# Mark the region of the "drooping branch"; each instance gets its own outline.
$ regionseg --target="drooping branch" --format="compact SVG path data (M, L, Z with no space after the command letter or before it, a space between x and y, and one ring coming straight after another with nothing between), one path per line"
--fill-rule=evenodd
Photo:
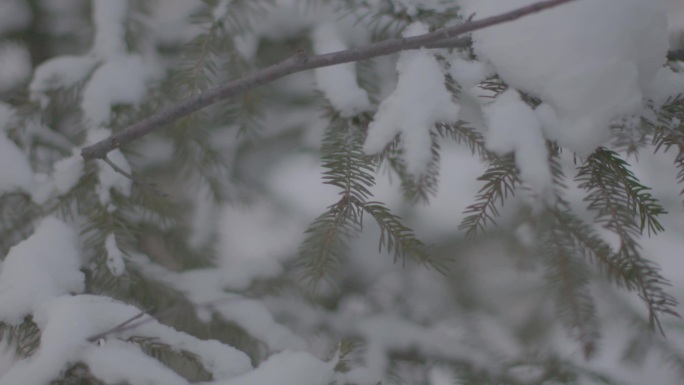
M423 47L434 48L442 44L462 44L467 41L457 38L461 35L503 23L513 21L529 15L576 0L545 0L498 15L479 20L469 21L459 25L438 30L434 32L413 37L389 39L361 47L320 55L308 55L301 51L288 59L225 84L210 89L182 101L174 106L155 114L132 125L103 140L82 149L81 154L84 160L103 159L109 152L148 134L157 129L214 103L243 93L250 89L272 82L287 75L311 69L358 61Z

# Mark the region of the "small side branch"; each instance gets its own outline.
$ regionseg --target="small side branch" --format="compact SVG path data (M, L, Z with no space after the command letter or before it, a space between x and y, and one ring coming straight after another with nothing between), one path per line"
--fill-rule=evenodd
M155 186L136 177L124 170L115 163L108 158L105 154L101 159L106 163L116 172L124 176L132 181L143 189L147 189L156 195L160 197L166 197L169 195L158 190Z
M321 55L307 55L301 52L286 60L220 86L215 87L182 101L176 105L144 119L105 139L82 149L81 154L84 160L104 159L106 154L182 117L186 116L216 102L236 96L256 87L269 83L288 75L306 70L369 59L408 50L418 49L422 47L434 48L465 43L458 36L478 30L519 19L526 16L576 0L545 0L509 12L475 21L469 20L463 24L443 29L430 33L412 37L390 39L365 46Z

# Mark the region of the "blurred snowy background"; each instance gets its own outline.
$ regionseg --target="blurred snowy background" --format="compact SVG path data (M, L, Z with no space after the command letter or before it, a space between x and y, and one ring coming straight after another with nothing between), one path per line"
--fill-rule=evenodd
M445 274L408 261L395 263L393 255L378 251L379 227L366 220L360 237L352 241L348 256L315 293L315 301L289 279L308 225L340 196L337 188L323 184L319 149L327 124L322 99L352 115L378 106L364 91L339 79L355 79L357 68L338 66L332 73L319 70L295 74L270 85L256 133L237 136L236 124L212 128L208 138L221 161L227 200L216 199L216 190L199 174L176 166L177 146L161 134L137 142L133 151L111 157L128 171L140 172L183 207L184 221L175 233L190 252L160 243L158 236L142 234L138 249L123 254L108 240L108 267L114 276L135 272L182 294L197 307L198 318L209 323L216 313L258 341L250 357L255 365L275 351L305 351L325 360L341 339L356 339L360 347L351 356L350 372L336 374L338 383L472 384L479 378L497 378L520 384L601 383L674 385L684 383L684 323L673 317L662 318L666 338L646 331L648 314L638 296L618 290L597 278L591 285L600 325L596 354L590 359L557 319L544 263L530 248L535 241L528 219L546 188L545 150L526 146L538 137L528 135L500 151L531 154L518 165L529 186L506 200L495 225L472 241L458 228L483 183L477 180L488 168L467 146L445 141L441 145L438 191L426 204L405 201L398 176L388 166L377 172L373 196L401 216L447 268ZM127 11L112 0L0 0L0 127L10 134L0 136L0 194L22 190L40 205L71 190L85 172L78 153L81 144L108 136L107 122L116 120L115 105L142 103L155 95L147 92L180 63L178 48L205 31L190 16L209 6L198 0L142 1L129 7L148 7L138 20L142 33L127 47L134 54L119 56L117 42L103 32ZM481 106L492 93L477 86L493 67L504 79L522 91L541 94L568 110L557 112L558 128L544 133L575 152L586 153L609 140L606 133L581 131L630 110L645 95L663 101L684 88L679 72L659 73L658 51L684 47L684 4L679 0L579 0L593 5L570 16L562 13L476 34L475 52L492 63L470 66L464 60L452 70L455 79L463 85L465 97L457 117L484 131ZM366 44L373 38L371 20L357 20L364 11L390 8L416 17L425 9L448 11L456 2L435 0L322 1L276 0L253 16L251 32L233 36L235 47L249 65L259 69L306 47L320 53ZM666 290L682 303L684 299L684 219L675 150L654 152L650 146L623 156L637 176L669 212L659 217L666 231L641 240L643 255L659 264L672 286ZM376 100L383 101L396 87L396 56L372 60ZM101 165L100 204L116 211L117 204L107 187L130 196L131 182ZM506 11L532 1L464 0L465 10L481 17ZM81 110L50 121L51 92L79 85L71 103ZM29 121L18 135L11 129L26 94L46 110L43 121ZM4 355L0 359L0 385L21 374L10 342L3 338ZM17 304L6 297L21 284L6 284L0 287L0 318L9 323ZM569 178L565 199L590 223L583 194ZM624 76L601 56L609 46L620 64L633 59L641 72ZM280 363L302 381L312 367L307 360ZM47 156L29 144L43 140L74 152ZM554 72L589 71L578 75L594 81L574 86L571 79L557 80ZM214 19L230 14L231 1L210 2ZM571 151L564 151L562 161L567 176L574 176L576 165ZM558 47L551 36L576 36L578 41ZM69 222L75 231L88 223L88 217L79 214ZM16 240L4 239L3 252L17 254ZM82 264L90 257L82 235L78 247ZM661 87L650 89L643 84L659 75ZM230 72L214 74L216 83L232 78ZM612 244L617 239L597 226L596 230ZM202 263L183 260L189 255L202 255ZM658 20L666 8L668 29ZM587 99L585 86L600 90ZM511 141L518 133L500 134ZM684 70L681 63L671 63L675 70ZM48 233L36 243L51 241Z

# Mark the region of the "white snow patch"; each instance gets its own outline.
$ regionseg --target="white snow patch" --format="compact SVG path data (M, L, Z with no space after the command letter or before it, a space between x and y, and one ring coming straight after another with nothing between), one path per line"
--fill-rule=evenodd
M456 57L449 61L451 65L449 73L458 84L461 85L462 89L469 89L479 84L490 76L494 74L494 69L486 63L479 61L465 60L459 57Z
M74 150L74 155L55 162L52 174L36 173L33 175L33 179L28 190L34 202L40 205L45 203L54 196L64 194L71 190L77 183L82 175L83 171L83 160L77 150Z
M252 336L265 343L270 351L278 351L288 349L301 350L306 347L306 342L286 327L276 322L267 308L258 301L245 298L239 295L227 293L224 289L224 272L216 269L199 269L178 273L169 271L155 264L150 263L148 259L140 255L134 255L135 262L152 278L166 283L186 294L191 301L197 305L197 316L206 321L210 320L213 312L217 312L225 319L234 322L242 327Z
M112 328L140 314L140 310L134 307L106 297L87 295L64 296L51 300L34 319L42 331L39 350L31 357L20 361L10 369L7 374L0 379L0 385L29 384L47 383L65 369L69 363L85 360L96 368L98 373L109 378L115 378L125 362L127 369L117 375L121 378L131 378L133 383L162 383L142 381L154 375L156 379L168 379L173 384L180 383L170 370L164 370L161 366L151 366L149 375L144 373L143 365L151 362L144 359L130 348L126 350L118 341L108 341L104 337L104 346L98 347L87 341L91 336ZM239 375L251 370L250 360L245 354L229 346L214 340L200 340L185 333L177 331L154 320L150 320L131 329L118 331L112 335L124 340L133 336L139 336L157 339L175 351L187 350L197 354L205 368L212 373L217 380L225 379ZM131 366L132 370L127 370L134 359L138 360L139 364ZM111 360L116 356L120 356L115 360Z
M544 127L551 136L546 139L557 140L560 145L585 156L607 140L610 134L609 125L612 120L627 114L637 114L641 111L643 94L663 64L668 47L665 0L604 0L600 1L576 1L511 22L502 24L473 33L475 51L479 57L491 62L503 80L515 88L539 97L555 111L557 118L554 127ZM462 0L464 14L476 13L479 19L531 4L535 0Z
M401 134L402 155L407 167L407 172L415 177L422 175L432 159L430 131L437 122L453 122L457 120L459 107L452 102L450 94L444 84L444 76L439 64L428 50L422 50L402 52L397 63L399 78L396 88L392 94L381 103L373 121L369 126L368 134L364 147L366 154L374 154L379 152L399 134ZM427 29L417 24L407 27L408 35L422 33Z
M0 378L4 376L15 364L19 358L16 352L16 348L15 344L11 344L8 342L8 338L3 338L0 342Z
M57 192L63 194L71 190L76 185L83 173L84 162L79 153L75 153L71 156L67 157L55 162L54 167L54 172L51 174L54 179L54 185Z
M647 96L654 101L657 106L662 105L670 99L675 97L684 95L684 73L680 72L675 72L668 67L663 67L657 74L652 84L649 88Z
M307 345L305 340L295 334L288 328L277 323L267 308L257 301L237 297L233 300L222 302L215 307L226 320L232 321L244 328L248 333L266 344L271 351L279 351L287 349L304 350Z
M117 244L115 235L111 232L107 237L105 243L105 248L107 255L106 264L111 273L115 276L120 276L124 272L125 268L124 257L123 252L119 248Z
M87 78L98 63L96 59L90 56L70 56L66 55L50 59L39 65L34 72L32 81L29 85L29 90L33 98L37 99L46 91L72 87Z
M489 128L485 135L485 142L487 148L501 156L514 153L516 164L519 170L521 178L532 190L533 194L546 198L550 192L552 185L552 175L547 161L548 153L545 140L542 134L542 126L531 107L522 101L518 92L514 90L508 90L501 94L489 105L484 108L485 119Z
M249 207L239 207L229 206L224 209L219 224L219 247L220 263L224 276L224 284L228 287L234 289L243 289L249 286L255 279L274 277L284 271L280 261L296 254L299 244L303 237L305 225L287 216L278 216L273 214L278 210L276 206L265 201L260 201Z
M534 246L538 244L536 237L533 227L528 223L523 223L517 227L515 231L515 235L518 241L523 245L530 248L536 247Z
M188 381L155 359L144 353L137 345L116 340L110 340L100 346L94 345L87 348L83 354L84 362L95 377L106 383L117 384L122 383L156 385L189 385Z
M319 88L337 111L339 111L342 117L351 117L370 109L371 105L366 91L359 87L357 80L355 63L347 63L329 67L315 69L315 78ZM313 32L313 41L314 51L318 54L340 51L348 49L347 45L341 39L335 25L328 23L317 26Z
M146 91L146 81L148 77L148 71L141 57L136 55L119 56L96 69L83 91L81 107L89 123L97 126L107 123L111 117L111 108L117 104L138 104L143 101Z
M216 383L215 385L261 385L268 384L291 385L315 385L328 384L332 378L334 373L334 368L337 364L338 359L334 359L329 362L324 362L313 356L305 352L299 352L287 351L272 355L255 370L237 378L226 381Z
M47 217L37 228L32 236L11 248L3 264L3 268L0 277L0 320L12 324L21 324L25 316L36 313L45 303L57 297L71 293L80 293L84 288L84 275L79 269L81 264L76 232L67 225L54 217Z
M125 23L128 10L128 0L118 0L114 1L108 0L93 0L93 20L96 31L93 46L94 53L101 59L112 59L127 52L125 37L126 31Z

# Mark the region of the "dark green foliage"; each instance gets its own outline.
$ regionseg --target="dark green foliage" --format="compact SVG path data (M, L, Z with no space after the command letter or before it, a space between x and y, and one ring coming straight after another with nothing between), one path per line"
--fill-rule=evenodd
M507 198L514 195L515 189L520 182L517 175L517 170L512 156L507 158L496 158L492 160L488 169L478 180L486 182L476 197L477 203L469 206L465 211L466 216L461 223L460 228L466 231L466 236L473 237L477 235L478 231L485 231L488 223L496 224L496 218L500 215L497 206L502 206Z
M28 316L21 325L14 326L0 323L0 339L5 340L8 346L14 348L18 357L29 357L40 347L40 330L37 325L33 322L32 318Z
M167 366L173 368L180 375L187 378L192 381L207 381L212 379L211 374L205 369L197 355L189 351L185 350L176 351L170 346L154 338L140 337L131 337L126 341L136 344L148 355L156 359Z
M60 379L55 380L50 383L50 385L105 385L105 383L99 380L94 376L90 372L87 366L81 363L77 363L64 372Z
M397 138L380 157L380 168L384 162L389 165L393 171L397 173L404 197L408 202L428 204L430 197L436 195L438 188L438 184L440 157L439 153L440 147L437 132L431 131L430 133L432 141L431 146L431 153L432 157L425 173L418 176L410 175L406 170L406 166L402 156L402 151L400 147L401 138Z
M591 277L590 271L583 260L577 258L575 245L572 238L568 236L557 219L552 217L550 221L543 221L548 228L543 233L543 239L540 245L545 256L546 274L556 307L558 317L574 339L578 341L582 346L585 358L590 358L596 350L596 346L599 335L599 328L594 301L590 294L589 286Z
M332 112L330 118L331 122L326 132L321 149L323 166L326 170L323 175L323 183L337 187L340 191L340 200L328 207L327 211L317 218L307 229L307 237L300 247L299 267L302 271L302 276L311 287L316 287L320 280L327 278L329 274L337 270L348 252L349 242L357 236L363 227L363 215L370 215L382 230L378 248L394 254L395 261L409 256L421 263L437 267L436 263L431 260L423 243L415 237L413 231L402 223L399 217L391 213L389 209L379 202L370 201L372 194L370 190L375 184L374 174L376 167L372 159L363 153L364 128L368 123L367 117L362 115L351 119L344 119Z
M655 217L665 212L647 192L647 188L639 183L625 166L625 162L620 159L617 154L609 150L601 148L589 157L584 165L580 167L576 179L580 183L579 187L588 191L585 200L588 204L588 209L594 212L596 223L619 236L619 245L616 252L611 258L614 265L621 274L617 276L616 283L629 289L637 291L648 307L649 315L649 325L662 331L659 314L677 315L675 308L678 302L663 289L670 283L661 276L655 263L641 256L641 249L637 240L644 230L659 231L663 229Z
M655 151L662 151L667 152L674 146L677 155L675 159L675 164L678 170L677 179L679 185L684 184L684 124L682 118L684 115L684 98L681 96L667 102L659 111L657 122L646 122L652 131L652 144L655 148ZM684 194L684 189L682 189L679 195Z
M33 221L40 217L42 213L40 207L33 203L28 195L21 193L1 194L0 197L0 227L0 254L6 255L11 247L29 236L33 230Z

